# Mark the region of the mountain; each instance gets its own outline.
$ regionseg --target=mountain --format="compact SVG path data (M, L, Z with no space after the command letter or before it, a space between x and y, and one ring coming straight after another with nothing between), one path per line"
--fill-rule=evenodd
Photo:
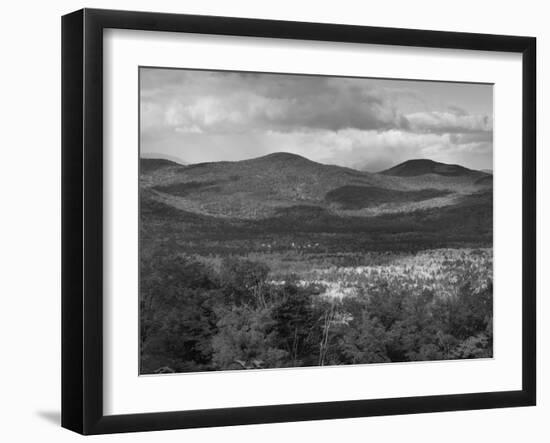
M159 158L140 158L139 162L140 176L140 187L143 189L147 188L159 182L170 182L176 180L181 176L181 172L185 169L185 166L167 159Z
M140 158L140 168L142 172L150 172L169 167L181 167L182 165L178 163L174 162L170 160L159 158Z
M163 160L167 160L174 163L181 165L183 165L188 164L181 159L179 157L166 154L152 153L143 153L141 154L140 155L140 159Z
M194 164L177 169L167 168L157 171L146 169L142 175L142 187L150 190L160 200L175 207L197 213L225 217L255 218L268 216L276 212L278 208L296 205L315 205L328 206L325 197L328 192L347 185L403 189L402 185L392 178L356 171L352 169L318 163L294 154L284 153L276 153L247 160L231 162L226 161Z
M403 177L412 177L429 174L435 174L443 176L457 177L458 176L481 176L486 173L479 171L475 171L459 165L441 163L426 159L415 159L406 161L386 170L380 172L380 174Z
M201 163L184 166L161 159L141 159L141 188L143 197L191 213L216 217L236 219L263 219L279 214L281 210L296 207L315 207L340 216L350 216L365 217L379 214L440 207L455 204L465 195L487 188L488 182L475 182L488 175L456 165L447 165L426 160L406 162L380 174L365 172L343 167L318 163L301 156L284 152L280 152L248 160Z
M141 159L140 177L140 239L144 251L150 254L183 251L207 255L255 253L259 251L284 253L297 248L325 253L362 252L372 250L406 250L463 246L475 247L492 243L492 175L463 168L461 175L443 175L433 171L442 171L441 167L427 169L428 173L412 176L403 176L364 172L348 168L318 163L297 155L286 153L276 153L261 157L233 162L225 161L183 165L161 159Z
M479 186L488 186L492 187L493 185L493 175L491 174L489 175L483 176L477 179L474 183Z

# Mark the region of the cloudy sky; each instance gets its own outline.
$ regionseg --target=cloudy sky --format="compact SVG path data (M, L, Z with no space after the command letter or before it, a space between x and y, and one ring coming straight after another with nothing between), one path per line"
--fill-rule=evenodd
M140 81L141 156L179 159L186 163L226 160L239 160L281 151L295 153L319 162L359 168L375 172L412 158L426 158L448 163L455 163L477 169L492 169L493 133L493 90L491 85L333 77L141 68Z

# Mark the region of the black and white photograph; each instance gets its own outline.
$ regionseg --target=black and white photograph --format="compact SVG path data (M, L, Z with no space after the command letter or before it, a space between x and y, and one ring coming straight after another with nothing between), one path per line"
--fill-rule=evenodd
M487 84L139 67L140 181L140 374L151 374L490 358L493 354L493 85Z

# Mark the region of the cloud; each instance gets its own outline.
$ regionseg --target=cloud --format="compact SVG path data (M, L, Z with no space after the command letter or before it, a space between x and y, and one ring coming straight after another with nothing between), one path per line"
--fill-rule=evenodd
M385 169L407 160L417 158L427 158L448 163L459 163L469 167L489 167L492 163L492 143L480 142L455 143L455 139L450 134L426 134L394 129L385 131L348 129L334 131L329 130L279 131L269 131L252 134L204 134L189 132L174 132L163 138L156 138L152 146L149 139L145 138L141 142L147 152L158 152L166 155L179 156L183 161L191 163L223 160L234 161L282 151L298 154L322 163L340 165L375 172Z
M413 112L405 113L398 110L398 99L415 100L417 94L406 89L377 87L368 79L335 78L316 76L265 75L244 73L162 70L153 69L142 72L141 102L142 106L142 126L145 131L155 127L185 131L186 127L206 133L238 133L265 130L287 131L323 129L335 131L346 129L376 130L405 129L422 133L468 133L492 131L492 117L482 114L470 114L460 106L449 105L446 110Z
M446 133L463 133L486 132L492 132L493 126L492 118L486 115L471 115L462 113L448 112L440 112L435 111L431 112L420 112L408 114L405 116L409 123L412 130L419 132Z
M479 168L492 166L493 121L490 112L492 105L489 100L481 106L473 106L474 113L468 107L468 102L479 101L479 94L466 88L454 93L442 83L419 82L289 75L161 69L141 69L140 79L141 149L145 152L177 156L187 162L238 160L280 151L293 152L317 161L367 169L373 171L380 170L412 158L425 158Z
M449 135L450 139L453 144L458 145L476 142L483 142L492 143L493 139L493 134L492 129L491 131L487 131L459 133L452 133Z
M468 114L468 112L464 109L458 106L453 105L449 105L448 108L448 110L452 112L454 114L460 116L464 116Z
M170 71L151 70L142 73L141 94L143 129L147 130L154 126L162 126L166 128L197 127L203 132L220 133L237 133L245 131L264 130L291 131L307 129L325 129L334 131L347 128L364 129L389 129L408 125L406 118L397 112L386 96L363 79L338 79L315 76L297 76L269 75L191 71L187 71L179 76Z
M455 143L455 139L449 134L439 134L417 133L396 129L385 131L348 129L337 131L326 131L287 133L270 132L266 138L266 145L269 152L276 152L282 145L286 151L314 158L323 163L336 164L376 172L390 167L407 160L418 158L426 158L447 163L456 163L455 157L459 155L461 159L460 163L472 167L476 167L472 159L490 164L492 160L492 144L484 142ZM471 161L463 161L467 153Z

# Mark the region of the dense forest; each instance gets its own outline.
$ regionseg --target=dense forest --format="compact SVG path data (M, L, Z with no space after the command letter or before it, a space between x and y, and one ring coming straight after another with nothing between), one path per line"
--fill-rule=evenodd
M240 257L226 257L216 266L199 259L182 255L142 256L140 290L141 374L219 370L271 368L492 357L492 278L485 278L485 270L479 268L481 261L472 262L462 256L450 264L453 275L444 275L453 287L445 295L428 285L419 284L418 276L426 271L396 273L392 271L390 278L382 277L372 285L362 286L350 297L322 297L323 288L314 283L305 283L292 273L277 281L270 279L270 268L264 263ZM449 258L443 257L440 263L450 262ZM480 255L475 250L467 256Z

